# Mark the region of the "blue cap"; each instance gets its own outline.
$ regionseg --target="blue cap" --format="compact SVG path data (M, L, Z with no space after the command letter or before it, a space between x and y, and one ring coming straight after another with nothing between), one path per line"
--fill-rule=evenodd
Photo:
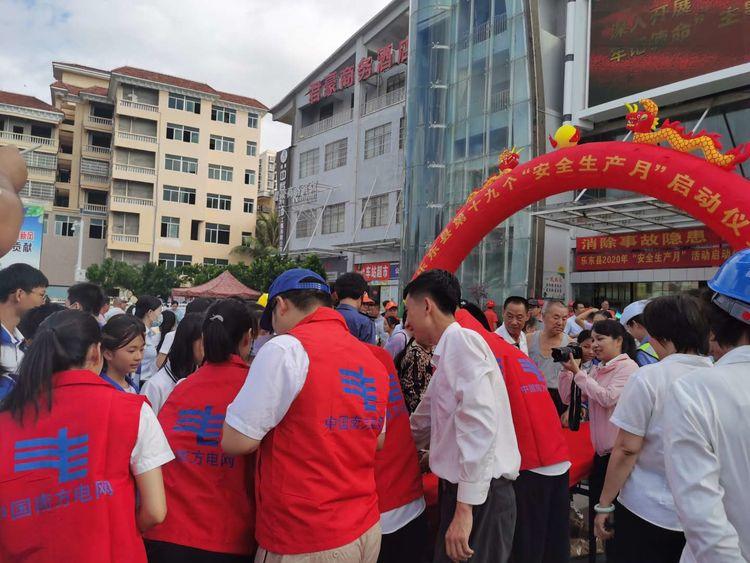
M330 294L330 288L324 279L318 274L309 269L293 268L282 273L274 280L269 289L268 294L268 301L260 320L260 327L265 330L269 331L273 331L272 320L272 312L276 297L281 294L291 291L300 290L315 290ZM309 279L303 283L304 279ZM312 279L317 281L308 281Z
M744 249L730 256L722 265L712 279L708 281L708 285L714 292L746 303L750 303L750 249Z

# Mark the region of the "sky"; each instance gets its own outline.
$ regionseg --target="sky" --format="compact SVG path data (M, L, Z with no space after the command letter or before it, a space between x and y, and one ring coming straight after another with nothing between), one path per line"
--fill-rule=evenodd
M107 70L127 65L178 76L209 84L216 89L255 98L269 107L275 104L339 46L389 2L382 0L118 0L0 0L0 90L31 95L50 103L49 85L53 80L51 61L70 62ZM269 113L262 122L260 150L279 150L290 145L291 127L273 122Z

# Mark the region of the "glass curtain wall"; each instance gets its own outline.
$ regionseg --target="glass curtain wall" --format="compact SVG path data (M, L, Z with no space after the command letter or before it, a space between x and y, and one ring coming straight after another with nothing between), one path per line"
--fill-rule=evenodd
M407 140L404 243L402 247L402 281L408 281L432 242L461 206L470 192L481 185L488 176L496 172L498 155L504 148L512 146L522 149L522 162L532 157L532 120L525 6L524 0L412 0L410 18L410 66L407 87ZM487 295L497 300L511 294L525 295L528 289L531 216L522 211L495 228L470 254L457 272L466 298L478 301Z

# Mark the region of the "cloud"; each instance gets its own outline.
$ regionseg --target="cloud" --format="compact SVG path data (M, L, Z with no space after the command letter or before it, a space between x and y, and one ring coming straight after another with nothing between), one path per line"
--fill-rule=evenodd
M270 107L277 102L358 29L387 4L386 0L134 0L112 2L108 0L1 0L0 37L4 38L0 56L0 89L32 95L46 101L50 100L49 85L53 80L51 61L64 61L105 69L129 65L205 82L217 89L257 98ZM291 127L273 123L267 116L262 125L261 148L280 149L290 144Z

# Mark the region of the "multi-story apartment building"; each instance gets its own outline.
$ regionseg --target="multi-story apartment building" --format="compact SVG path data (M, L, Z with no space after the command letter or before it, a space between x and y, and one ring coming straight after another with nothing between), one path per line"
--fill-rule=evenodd
M53 106L27 96L0 92L0 143L36 149L25 155L30 168L29 181L22 195L24 199L44 206L49 226L45 227L41 264L53 285L63 289L82 276L82 270L107 256L134 264L155 261L171 266L193 263L226 264L237 259L231 250L254 233L258 201L260 125L267 108L255 99L219 91L206 84L136 68L122 67L109 71L55 61L53 68L55 82L50 86Z
M276 179L276 152L267 150L261 153L259 158L258 209L258 213L272 213L275 209Z
M398 274L404 165L403 140L409 2L396 0L378 13L271 109L274 119L292 125L293 144L290 151L289 184L279 182L278 200L285 223L283 244L292 254L314 251L320 255L330 279L345 271L360 270L370 282L376 299L396 299L398 295Z

